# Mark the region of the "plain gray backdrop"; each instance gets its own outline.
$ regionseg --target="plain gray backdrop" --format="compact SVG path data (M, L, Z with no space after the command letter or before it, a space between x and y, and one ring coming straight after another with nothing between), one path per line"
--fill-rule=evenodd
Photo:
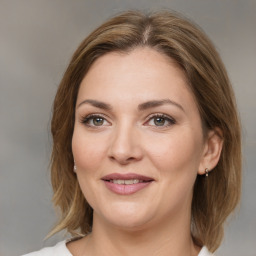
M221 55L226 66L236 94L243 127L244 174L242 201L239 209L227 226L225 238L221 247L216 254L220 256L256 256L256 170L256 63L256 0L122 0L95 1L83 0L0 0L0 115L1 119L0 150L0 255L13 256L39 249L44 246L52 245L63 238L58 235L46 241L42 241L56 220L55 215L51 202L52 193L50 183L48 166L51 148L50 126L51 106L59 82L73 52L84 37L91 31L112 15L126 9L155 10L169 8L182 13L193 20L202 27L213 41Z

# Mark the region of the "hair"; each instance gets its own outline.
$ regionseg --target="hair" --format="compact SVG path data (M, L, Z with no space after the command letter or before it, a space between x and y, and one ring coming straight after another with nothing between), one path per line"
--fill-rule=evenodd
M222 152L218 163L208 178L198 175L194 186L191 213L191 234L195 244L201 246L206 245L212 253L218 248L223 237L223 227L226 219L239 203L241 186L241 132L234 94L225 68L214 46L200 28L179 14L172 12L164 11L147 14L137 11L128 11L111 18L91 33L80 45L74 54L60 84L54 101L51 128L53 139L53 145L51 161L51 177L54 195L53 199L55 206L60 208L61 215L59 221L50 234L51 235L64 229L73 235L81 234L85 235L91 231L93 210L87 202L79 186L76 175L73 171L74 162L71 144L74 126L74 118L76 101L80 83L95 60L110 52L118 52L127 53L138 47L149 47L169 57L176 62L185 73L189 85L197 103L204 130L212 130L217 128L221 130L223 142Z

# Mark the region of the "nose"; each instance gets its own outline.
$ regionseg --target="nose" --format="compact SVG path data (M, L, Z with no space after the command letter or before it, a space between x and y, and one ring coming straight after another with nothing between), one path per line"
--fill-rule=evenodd
M108 157L113 161L115 161L121 165L126 165L132 162L140 161L143 157L143 153L142 146L140 142L140 136L138 130L135 128L128 125L121 125L123 126L116 127L113 132L111 139L111 141L108 152Z

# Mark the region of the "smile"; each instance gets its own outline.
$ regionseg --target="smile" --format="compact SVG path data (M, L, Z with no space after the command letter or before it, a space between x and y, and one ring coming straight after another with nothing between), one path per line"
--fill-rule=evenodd
M103 177L102 180L105 184L107 188L108 189L112 192L121 195L129 195L137 192L143 189L149 185L155 180L152 178L136 174L131 173L125 174L114 173Z

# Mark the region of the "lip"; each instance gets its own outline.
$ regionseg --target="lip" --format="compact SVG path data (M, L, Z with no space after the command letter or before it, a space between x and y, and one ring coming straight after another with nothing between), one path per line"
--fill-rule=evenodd
M101 179L110 191L120 195L128 195L133 194L145 188L151 184L154 180L153 178L133 173L119 174L121 173L112 173L101 178ZM113 180L139 180L139 182L134 184L121 184L113 183Z

